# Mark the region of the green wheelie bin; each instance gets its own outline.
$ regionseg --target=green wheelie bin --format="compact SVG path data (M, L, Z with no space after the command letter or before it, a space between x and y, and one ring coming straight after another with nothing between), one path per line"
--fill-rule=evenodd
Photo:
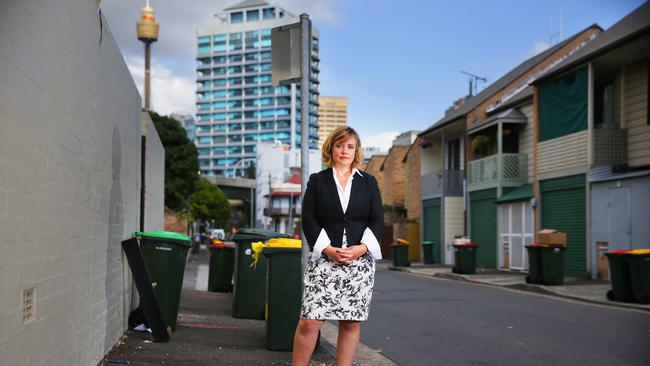
M628 259L630 250L615 250L603 254L608 258L610 276L610 280L612 289L607 292L606 296L610 301L627 302L632 302L633 297L630 278L629 263Z
M628 254L630 282L634 302L645 304L650 304L650 249L638 249L637 250L633 250Z
M151 281L154 288L154 293L159 304L165 325L175 330L184 274L187 253L192 245L191 240L188 236L174 232L154 231L152 232L137 232L133 235L139 239L141 252Z
M537 284L541 284L543 281L542 275L541 254L542 248L547 247L546 245L542 244L531 244L526 246L527 251L529 267L528 274L525 278L526 283Z
M465 274L476 274L476 252L478 248L478 244L468 243L464 244L453 244L454 250L454 265L452 268L452 273Z
M545 247L541 247L541 264L542 284L549 285L562 285L564 282L564 252L567 247L563 246L548 245Z
M293 347L294 335L299 319L302 293L301 258L301 247L276 247L268 246L263 249L263 255L267 257L267 265L266 318L266 348L275 351L291 351Z
M392 250L392 254L393 266L398 267L410 267L409 252L409 247L410 243L408 241L401 239L397 239L397 241L391 244Z
M228 292L232 291L232 283L234 266L235 252L234 245L223 242L215 245L213 244L209 245L210 255L210 260L208 286L208 290L212 292Z
M422 242L423 262L425 264L434 264L435 262L435 255L434 257L435 250L435 246L434 241L430 241L428 240Z
M265 242L269 239L279 237L289 238L290 236L285 234L259 229L240 229L234 234L232 238L235 243L235 256L234 277L233 300L233 317L238 318L258 319L263 320L265 315L266 273L267 262L265 256L261 256L256 264L255 268L250 267L253 262L252 255L253 253L251 245L254 242Z

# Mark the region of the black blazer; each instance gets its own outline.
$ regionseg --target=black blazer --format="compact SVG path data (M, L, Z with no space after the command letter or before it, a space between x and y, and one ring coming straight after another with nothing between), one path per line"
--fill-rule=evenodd
M344 227L346 231L348 246L360 244L364 231L368 226L379 242L384 226L384 213L380 194L375 177L365 172L359 174L355 173L351 189L350 199L345 214L342 208L334 180L332 167L311 175L308 182L302 205L302 228L309 246L312 251L321 229L325 229L333 247L341 247Z

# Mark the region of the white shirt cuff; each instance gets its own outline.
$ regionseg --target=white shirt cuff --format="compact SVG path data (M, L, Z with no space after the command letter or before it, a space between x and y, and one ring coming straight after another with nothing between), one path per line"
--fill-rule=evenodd
M313 259L317 259L321 257L322 252L327 246L331 244L331 241L328 236L325 230L321 228L321 230L313 248L312 257Z
M375 261L382 259L381 249L378 241L373 232L367 227L364 231L361 241L361 243L366 245L371 256Z

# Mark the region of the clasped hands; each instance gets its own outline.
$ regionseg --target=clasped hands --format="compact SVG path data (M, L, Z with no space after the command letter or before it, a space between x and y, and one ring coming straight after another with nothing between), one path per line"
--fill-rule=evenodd
M323 251L330 259L340 264L351 264L355 260L367 253L368 249L365 244L361 243L360 245L353 245L346 248L341 248L335 247L328 245Z

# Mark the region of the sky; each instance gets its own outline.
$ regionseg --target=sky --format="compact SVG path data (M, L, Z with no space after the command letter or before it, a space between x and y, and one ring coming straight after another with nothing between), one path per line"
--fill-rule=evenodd
M442 117L452 102L468 93L468 78L463 71L487 78L487 83L479 84L479 91L527 59L595 23L606 29L642 4L644 0L496 0L492 1L466 0L266 0L295 14L308 13L320 35L320 93L324 96L346 96L349 101L349 124L359 132L364 146L375 146L387 150L398 133L413 130L424 130ZM163 114L179 111L195 113L196 30L215 21L215 15L240 0L151 0L160 29L159 41L152 46L152 109ZM138 87L142 91L144 71L143 46L137 39L135 29L144 0L101 0L100 7Z

